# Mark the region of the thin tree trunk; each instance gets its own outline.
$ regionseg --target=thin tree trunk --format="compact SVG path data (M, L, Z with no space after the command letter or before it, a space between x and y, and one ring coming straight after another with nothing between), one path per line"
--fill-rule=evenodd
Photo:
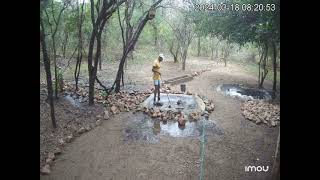
M219 55L219 43L221 42L218 41L215 47L216 47L215 59L216 58L217 59Z
M173 52L174 45L174 41L172 41L169 48L169 51L174 58L174 63L177 63L178 62L177 57L174 51Z
M56 54L56 48L55 41L55 37L52 37L52 43L54 55L53 53L54 66L54 70L55 82L55 98L58 99L58 76L57 69Z
M154 43L156 44L154 44L157 49L158 45L157 47L158 43L158 33L157 26L155 25L153 26L154 32Z
M265 49L262 47L262 51L260 55L260 59L258 65L259 68L258 73L259 73L258 76L258 87L260 84L261 70L261 63L264 56Z
M77 57L76 66L74 74L76 87L76 91L78 91L78 82L81 68L81 64L83 55L83 47L82 30L83 19L84 15L83 12L84 0L83 1L81 8L81 14L80 12L79 5L79 1L77 2L78 18L78 34L79 38L78 43L78 48Z
M182 56L182 69L184 72L186 65L186 61L187 53L187 49L188 48L184 49Z
M199 58L201 49L200 43L200 41L201 37L199 36L198 36L198 46L197 51L198 49L197 55Z
M89 44L88 61L88 67L89 83L89 105L93 105L94 103L94 85L95 77L93 77L93 65L92 67L93 53L94 44L96 33L96 28L95 26L91 36Z
M66 57L66 52L68 41L69 40L68 33L67 34L66 29L64 33L64 39L61 47L62 49L62 51L63 59L67 58Z
M277 87L276 89L277 81L277 60L276 62L277 56L277 52L276 45L277 44L273 43L273 70L274 74L272 75L274 76L273 83L273 99L277 98L276 97L276 95Z
M42 20L40 17L40 23L41 27L40 34L40 40L42 49L43 59L46 75L47 85L48 97L50 108L50 112L53 128L55 128L57 127L55 117L54 107L53 98L52 80L51 77L50 60L48 55L47 53L47 49L45 39L45 31Z
M100 57L99 60L99 70L102 70L102 57Z
M125 62L129 52L133 49L144 27L149 19L149 14L145 15L147 16L142 16L138 24L136 29L135 27L134 33L129 33L133 35L131 36L130 36L126 42L126 45L124 49L122 57L119 64L118 71L116 77L116 79L111 89L110 88L110 93L113 89L113 88L115 84L115 92L119 92L120 90L121 79L123 78L123 70ZM151 9L156 7L162 0L159 0L153 4L150 8Z
M213 39L214 41L213 36L211 36L211 60L213 60L214 47L213 44L214 44Z
M264 56L265 55L263 59L263 71L261 75L261 79L260 81L259 88L263 88L263 84L268 72L266 65L268 56L268 49L269 51L268 46L268 45L266 42L265 47L265 52Z

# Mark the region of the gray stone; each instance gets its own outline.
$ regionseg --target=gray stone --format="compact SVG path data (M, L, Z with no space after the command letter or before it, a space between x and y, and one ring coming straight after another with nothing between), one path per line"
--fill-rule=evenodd
M104 111L104 119L107 120L109 119L109 112L108 111Z
M86 130L89 131L91 130L91 127L90 126L86 126Z
M97 116L95 117L99 119L103 117L101 115L97 115Z
M54 153L55 155L60 154L61 154L62 150L61 149L57 147L56 149L55 147Z
M73 139L73 135L68 135L70 136L67 136L65 141L68 143L70 143Z
M59 139L58 141L60 145L64 145L65 143L66 142L62 139Z
M86 130L84 127L81 127L78 131L79 134L81 134L87 131Z
M48 158L54 160L55 158L55 157L54 153L50 152L49 154L48 152Z
M46 164L46 165L42 167L40 171L41 173L42 174L47 175L51 173L50 169L50 165L48 164Z
M102 121L101 123L101 120L97 120L95 123L97 127L98 126L101 125Z
M48 158L46 160L46 164L50 164L54 161L52 159Z

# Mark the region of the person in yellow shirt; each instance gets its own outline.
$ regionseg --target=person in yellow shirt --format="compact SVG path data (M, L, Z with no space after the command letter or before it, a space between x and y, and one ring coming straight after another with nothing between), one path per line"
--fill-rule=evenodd
M158 93L158 103L160 100L160 88L161 80L160 82L161 77L160 68L160 64L163 60L164 57L163 54L160 54L158 58L154 61L152 69L153 75L154 87L155 85L154 94L154 104L156 104L156 96Z

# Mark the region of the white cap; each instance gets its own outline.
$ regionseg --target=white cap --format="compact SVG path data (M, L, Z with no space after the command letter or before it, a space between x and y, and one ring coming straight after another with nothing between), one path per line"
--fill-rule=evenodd
M164 55L163 54L159 54L159 58L160 57L164 59Z

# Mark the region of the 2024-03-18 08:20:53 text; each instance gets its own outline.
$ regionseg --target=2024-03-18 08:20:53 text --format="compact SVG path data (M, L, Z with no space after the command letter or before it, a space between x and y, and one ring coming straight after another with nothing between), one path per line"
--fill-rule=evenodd
M270 11L272 12L276 10L276 5L274 4L242 4L234 3L236 4L222 3L204 3L202 4L195 4L194 6L194 10L197 11L206 11L210 12L217 11L248 11L253 12Z

